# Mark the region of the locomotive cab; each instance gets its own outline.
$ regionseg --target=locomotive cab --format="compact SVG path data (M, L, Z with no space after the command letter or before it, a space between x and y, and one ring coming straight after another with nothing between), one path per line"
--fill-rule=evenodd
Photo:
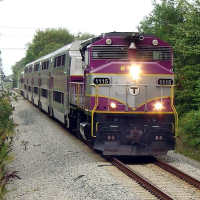
M86 84L85 94L88 99L86 107L91 113L91 122L82 122L81 127L82 135L87 139L87 133L90 128L91 137L94 141L94 148L100 150L106 155L151 155L164 154L169 150L174 148L175 124L176 112L173 103L173 97L174 77L172 71L172 51L168 44L152 36L145 36L137 34L123 33L114 32L106 34L99 38L87 47L87 52L84 58L87 67L85 71Z

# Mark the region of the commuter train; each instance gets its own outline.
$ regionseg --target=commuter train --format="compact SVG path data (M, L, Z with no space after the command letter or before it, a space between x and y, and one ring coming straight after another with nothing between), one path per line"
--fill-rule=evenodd
M75 41L26 65L24 72L21 76L20 81L21 93L27 99L44 111L50 116L57 119L83 139L91 143L93 148L100 151L105 155L125 155L130 156L166 154L168 150L173 150L175 146L175 131L177 124L177 114L173 103L174 99L174 77L172 65L173 59L173 55L172 48L165 42L154 36L142 34L134 32L111 32L83 41Z

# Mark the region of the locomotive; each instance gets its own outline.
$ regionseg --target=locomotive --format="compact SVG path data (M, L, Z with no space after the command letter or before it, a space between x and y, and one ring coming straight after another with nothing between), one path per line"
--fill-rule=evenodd
M50 116L60 121L69 129L76 133L77 136L91 143L93 148L100 151L105 155L124 155L128 156L151 155L157 155L166 154L168 150L173 150L175 146L175 131L177 124L178 117L174 105L174 89L173 56L172 48L165 42L154 36L142 34L135 32L111 32L83 41L75 41L26 65L21 80L21 93L27 99L44 111Z

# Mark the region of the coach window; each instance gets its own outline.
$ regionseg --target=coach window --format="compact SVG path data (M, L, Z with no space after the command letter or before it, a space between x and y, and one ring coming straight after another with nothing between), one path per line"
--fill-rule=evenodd
M49 66L49 61L50 60L44 62L44 70L48 70Z
M34 93L37 94L38 94L38 87L34 87Z
M60 67L61 65L62 59L61 61L61 56L58 56L57 59L57 67Z
M64 93L56 91L54 91L53 94L53 99L56 103L57 102L61 104L64 104Z
M46 89L42 89L41 92L42 97L47 98L48 97L48 93Z
M39 71L39 63L37 64L35 64L34 67L34 71Z
M54 69L56 67L57 61L57 56L54 60Z
M66 55L65 54L61 56L57 56L54 60L54 67L58 67L63 66L65 65L65 61ZM49 61L48 60L48 62L49 62Z
M42 70L45 70L45 62L42 62Z
M46 68L48 71L49 65L49 61L50 60L46 61Z
M29 67L29 71L31 74L32 70L32 67Z
M65 65L65 61L66 55L65 54L61 56L61 61L62 59L61 65L64 66Z

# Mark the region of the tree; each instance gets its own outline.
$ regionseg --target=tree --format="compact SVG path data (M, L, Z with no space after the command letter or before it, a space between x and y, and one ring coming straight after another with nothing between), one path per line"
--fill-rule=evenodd
M173 47L174 55L174 67L176 74L176 83L175 100L178 109L179 115L189 111L193 109L196 110L199 108L200 103L199 92L197 89L199 84L198 80L200 69L200 13L200 4L199 0L187 1L189 0L162 0L161 3L157 3L154 0L154 8L151 14L142 21L139 26L139 30L155 35L168 42Z
M187 10L187 6L188 4L186 0L161 0L161 3L157 3L156 0L154 0L153 3L154 8L152 12L149 16L145 17L143 21L141 21L138 27L139 32L144 32L148 34L152 34L155 35L165 41L167 41L173 43L174 35L174 28L176 25L184 22L184 14Z
M74 36L67 31L69 30L63 29L47 29L44 31L40 31L42 30L37 31L34 37L32 42L29 46L27 51L25 59L25 63L28 63L36 59L53 51L65 45L70 43L74 40Z
M199 1L195 1L194 3L190 5L188 3L188 10L184 15L184 23L178 24L175 28L176 36L177 34L176 39L174 42L174 50L175 48L177 54L181 56L178 58L179 64L195 65L200 63L200 3Z
M13 87L17 87L17 84L19 80L19 77L21 73L24 69L25 65L25 58L22 58L21 60L16 63L16 64L12 66L13 75L12 80L13 78Z

